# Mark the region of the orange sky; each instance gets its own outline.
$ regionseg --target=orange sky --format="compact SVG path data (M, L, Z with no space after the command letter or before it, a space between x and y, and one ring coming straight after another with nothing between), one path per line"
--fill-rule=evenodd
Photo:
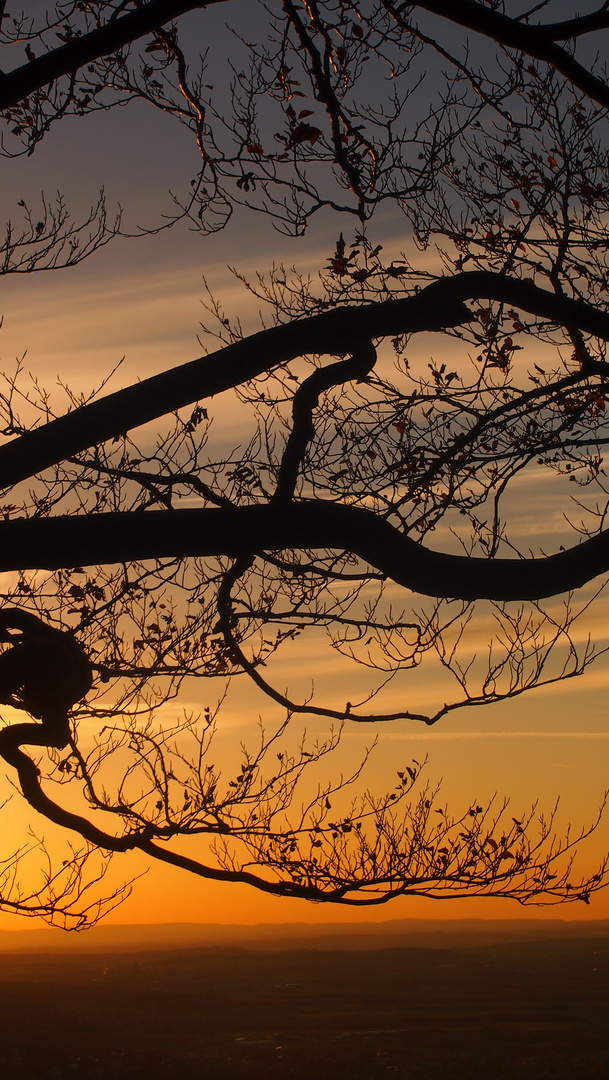
M209 240L209 257L204 266L189 241L179 259L169 243L167 257L146 262L145 248L122 246L119 260L110 248L80 270L4 281L4 325L0 339L5 364L28 349L26 364L48 387L58 373L77 389L94 384L124 353L126 362L113 387L201 354L197 338L203 270L231 314L238 313L255 328L255 312L224 270L227 260L244 269L255 269L256 233L245 243L229 236ZM512 796L514 813L538 799L546 810L561 796L560 824L582 826L593 817L607 784L609 737L606 702L609 667L603 659L587 676L491 709L457 713L430 732L405 723L383 728L369 774L369 786L381 788L401 763L430 754L429 777L434 780L443 777L446 800L454 809L491 796L495 792ZM108 918L113 922L233 922L358 920L411 917L523 917L609 918L609 893L596 896L590 906L521 909L511 902L488 900L436 902L407 898L376 910L349 910L268 898L246 887L211 884L156 866L135 884L133 896ZM314 643L289 647L275 666L307 685L313 670L318 688L343 699L353 696L353 678L336 654ZM519 488L518 533L552 538L560 524L560 507L551 493L526 480ZM270 725L279 715L242 683L229 696L221 714L222 738L234 742L246 738L259 712ZM428 704L439 692L432 674L401 683L394 693L396 704ZM345 760L353 762L374 736L372 730L348 729L344 743ZM4 847L26 822L17 794L4 812ZM220 400L211 403L218 439L230 437L235 412ZM605 823L586 847L585 864L591 866L609 847L609 826ZM603 602L580 630L585 637L592 624L597 639L607 639L607 605ZM199 707L209 703L209 689L185 684L180 705ZM119 879L142 872L144 865L138 856L117 858L114 868ZM309 241L299 249L303 264L319 265L329 251ZM455 346L428 339L417 347L432 350L435 357ZM0 928L18 928L25 924L8 915L0 916ZM39 819L35 829L50 840L53 830ZM483 620L476 629L483 646L486 632ZM286 240L276 243L296 258Z
M230 314L240 316L245 329L258 329L256 308L226 270L227 263L251 274L281 260L313 272L329 260L341 227L349 244L354 230L345 220L319 215L299 240L280 236L263 217L237 215L225 232L205 238L181 228L133 242L117 241L74 270L2 278L0 354L8 371L26 351L25 366L49 389L59 375L76 391L96 385L124 355L124 363L108 389L197 357L203 274ZM381 791L404 762L429 756L429 779L443 779L446 801L455 809L498 793L511 795L515 814L537 800L547 810L561 797L561 827L571 820L577 829L592 819L608 784L609 730L606 707L609 667L604 658L584 677L492 709L455 713L432 731L404 723L383 727L368 775L369 786ZM122 109L55 126L32 157L5 163L3 170L3 217L18 216L18 200L25 196L34 206L43 185L49 194L60 188L75 216L95 199L104 183L110 207L119 202L125 207L125 227L159 224L159 213L172 206L166 189L183 190L198 164L193 146L166 118L138 108ZM467 900L441 903L409 898L372 911L343 909L268 898L246 887L210 884L155 866L134 887L133 896L108 918L113 922L235 922L385 919L405 917L515 917L609 918L609 892L597 895L589 906L521 909L512 902ZM283 650L273 671L306 692L314 671L318 691L353 700L353 674L327 646L300 642ZM552 549L560 532L564 504L547 487L523 478L514 507L517 534ZM270 726L279 718L271 706L240 682L229 695L221 713L220 740L231 746L249 737L259 713ZM65 847L44 819L32 819L15 792L2 813L4 856L27 837L28 822L62 857ZM391 689L393 704L429 705L441 690L436 674L420 672ZM373 242L384 242L387 263L404 247L404 219L393 219L382 209L369 232ZM223 444L235 434L235 403L217 399L210 403L214 438ZM452 360L456 344L430 334L413 344L422 362ZM355 761L375 734L371 729L348 728L342 749L344 762ZM584 637L591 627L596 640L607 645L607 602L603 602L580 628ZM605 823L589 842L583 861L590 868L609 847L609 824ZM185 683L179 705L197 707L215 703L209 689ZM139 856L125 856L114 863L117 881L146 870ZM31 926L8 915L0 915L0 928ZM484 611L475 627L483 648L488 625Z

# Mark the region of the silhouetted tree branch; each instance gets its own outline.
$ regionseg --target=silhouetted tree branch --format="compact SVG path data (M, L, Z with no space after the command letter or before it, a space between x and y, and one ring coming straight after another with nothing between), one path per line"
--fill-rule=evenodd
M430 550L366 509L305 500L298 503L212 509L121 513L90 517L57 517L0 523L0 571L71 568L79 561L88 565L203 556L239 556L285 549L334 549L350 552L401 586L423 595L467 600L482 599L501 601L536 600L577 589L609 570L609 541L604 533L550 556L522 559L487 558L446 554Z
M56 121L137 100L169 114L195 138L201 168L161 228L185 218L203 233L223 228L237 204L260 210L285 231L301 234L320 209L358 223L352 240L339 231L318 278L279 266L242 284L263 308L263 330L247 335L209 297L210 334L221 342L209 354L112 393L67 394L67 411L36 384L24 387L22 370L4 376L0 457L0 571L8 574L1 613L8 627L45 626L93 671L94 687L57 702L56 724L33 684L45 665L22 665L18 642L0 656L2 702L40 721L5 720L0 749L32 809L106 853L142 853L204 878L247 883L272 894L335 903L382 904L395 895L502 895L525 901L587 899L605 883L607 866L578 878L570 862L576 845L598 826L556 839L553 816L511 816L505 804L472 802L451 817L431 787L419 787L420 762L407 763L383 795L350 795L362 769L329 783L320 771L339 745L336 731L311 743L292 734L294 713L351 724L405 720L432 725L455 710L484 707L582 674L599 653L573 626L589 609L609 568L606 476L609 319L607 85L596 66L583 64L579 38L609 29L607 4L584 16L552 21L552 4L514 18L498 3L315 3L265 7L261 32L234 34L231 85L218 88L190 51L197 35L182 35L180 17L215 3L60 3L44 22L3 15L1 44L20 61L0 82L7 157L33 151ZM288 718L234 769L209 763L213 715L157 722L186 679L247 680ZM9 225L2 251L5 273L76 264L115 234L102 198L81 226L43 198L41 219L22 201L22 229ZM353 693L287 682L276 658L301 636L326 643L369 682ZM512 528L513 493L522 477L553 484L567 511L563 530L544 542ZM364 225L384 203L404 213L406 251L374 245ZM214 442L213 413L220 394L239 402L244 424L236 447ZM44 894L47 913L68 908L84 882L79 854L60 889ZM422 665L432 672L438 699L425 710L409 702L409 687ZM450 360L424 356L427 332L450 338ZM496 43L480 64L459 28ZM422 96L426 71L440 56L445 74ZM483 617L483 651L471 631ZM36 893L24 909L40 910Z
M489 38L508 49L515 49L531 57L546 63L589 97L605 107L609 106L609 88L605 80L598 77L575 60L574 56L555 42L573 40L585 34L609 29L609 14L604 3L597 11L586 16L548 24L531 24L527 18L506 16L502 11L475 0L463 0L457 7L448 0L424 0L412 6L423 9ZM399 12L400 5L388 4L387 8Z
M59 869L42 843L33 837L31 842L10 856L0 859L0 911L28 918L41 918L50 924L68 930L83 930L92 927L130 894L131 885L119 887L106 897L99 892L109 866L110 857L96 848L86 847L81 850L70 848L67 857L60 861ZM31 880L34 875L35 884L25 887L24 878ZM37 855L38 866L32 866Z
M502 7L472 0L457 6L446 2L398 4L388 0L369 10L356 3L311 4L301 10L290 2L258 8L260 34L240 34L239 4L221 1L235 21L233 83L220 89L206 75L206 63L190 55L194 34L180 38L180 18L198 15L202 41L207 44L206 17L219 0L196 3L156 0L131 6L109 0L100 4L62 2L40 19L4 16L0 33L7 55L19 55L19 65L0 77L0 108L9 128L3 151L11 154L33 149L53 123L72 113L82 115L140 99L172 116L193 134L203 161L189 194L176 199L176 218L187 217L204 231L222 228L237 203L251 204L282 221L289 231L301 232L318 209L329 206L368 219L376 207L390 199L409 215L408 201L435 187L458 139L488 107L522 124L510 102L531 84L525 60L536 60L580 90L589 99L606 107L609 93L604 76L575 58L573 48L580 38L609 29L605 5L581 18L544 22L507 14ZM413 134L404 127L402 117L426 70L419 61L429 53L437 53L453 73L438 90L435 103L418 117ZM460 28L492 41L503 53L499 78L476 68L461 56L457 41ZM371 60L380 77L411 76L412 85L370 110L366 99L370 86L364 65ZM340 183L320 183L316 166L335 164ZM262 128L261 103L275 103L276 129L270 139L268 115ZM309 98L311 107L295 108L302 98Z
M0 447L0 484L5 489L96 443L113 438L170 412L230 389L304 354L350 353L358 340L429 331L447 330L472 321L475 316L464 304L464 300L492 299L507 303L559 325L567 323L604 340L609 339L609 314L577 300L549 293L529 282L485 272L471 272L433 282L413 296L362 307L337 308L309 319L271 328L219 351L145 380L78 409ZM569 375L563 386L575 385L588 378L589 371ZM604 363L598 364L599 374L605 371Z
M397 772L398 785L380 799L367 793L344 802L350 788L360 779L363 765L299 803L305 774L338 748L339 734L332 732L327 741L276 752L270 776L268 758L286 732L288 720L269 738L263 732L256 753L245 752L236 779L222 783L220 772L207 761L214 732L209 712L201 722L189 717L176 728L112 728L85 757L73 741L71 754L59 763L63 774L81 782L90 808L107 816L115 828L110 833L53 801L42 790L39 771L19 746L35 740L31 724L16 725L0 731L0 754L16 768L22 792L32 805L48 819L81 835L93 847L117 853L137 849L153 858L206 879L247 884L272 895L359 906L379 905L399 895L493 895L528 901L562 902L588 899L603 884L606 870L604 863L593 876L576 879L572 873L573 851L599 825L559 840L552 833L555 814L537 819L535 805L523 818L508 817L508 803L470 806L461 817L453 817L438 802L438 790L425 785L413 801L412 795L422 767L417 761ZM127 750L133 758L120 783L115 800L97 778L115 754L123 758ZM208 857L190 858L171 842L197 837L207 841Z

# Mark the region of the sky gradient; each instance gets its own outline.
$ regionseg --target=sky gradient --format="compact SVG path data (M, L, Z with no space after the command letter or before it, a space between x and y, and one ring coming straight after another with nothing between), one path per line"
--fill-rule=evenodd
M332 252L339 228L329 217L320 216L303 239L295 240L279 235L263 217L238 213L223 233L203 238L182 227L140 240L117 240L78 268L3 279L0 351L6 371L18 361L49 389L59 377L78 392L95 386L125 357L108 388L113 389L198 356L203 278L231 316L240 316L245 329L259 329L257 307L225 268L230 264L250 275L284 259L304 271L320 268ZM443 794L451 809L466 808L474 801L509 795L515 814L537 801L548 812L559 797L558 833L571 821L576 831L593 819L608 784L609 730L607 723L608 661L603 657L582 679L573 680L498 706L455 713L431 731L404 722L382 728L366 780L370 787L380 791L403 763L429 755L428 775L433 784L443 777ZM18 198L35 199L42 186L50 193L60 187L76 216L104 184L110 204L124 204L126 229L158 221L159 208L169 207L167 189L182 184L193 168L193 151L185 136L171 128L166 118L128 109L60 125L31 159L6 163L7 181L1 198L4 217L16 214ZM243 886L210 884L156 865L148 869L140 856L116 858L114 872L118 881L147 871L125 904L108 917L111 922L209 922L242 923L450 917L507 917L609 918L609 893L598 894L589 906L519 909L514 903L492 899L437 902L406 898L369 912L269 898ZM353 673L335 652L315 639L286 647L273 667L279 683L284 670L305 692L315 672L315 688L340 700L353 697ZM519 484L514 534L555 550L561 540L563 493L536 476ZM237 681L220 713L218 743L223 754L250 735L259 716L272 728L281 714L243 681ZM441 696L436 674L406 676L385 701L420 708ZM229 398L209 404L218 445L237 444L243 437L238 411ZM385 213L371 227L371 238L387 246L388 261L409 243L401 221ZM12 837L23 836L31 818L15 793L3 812L4 855L9 853ZM607 600L601 599L580 627L582 642L591 633L601 648L609 643ZM340 768L354 764L377 731L346 726ZM186 680L178 705L166 709L214 707L218 690ZM427 334L413 344L413 358L423 362L450 357L456 345ZM609 848L609 822L604 822L582 852L584 866L591 869ZM57 844L53 828L41 820L32 822L37 835ZM483 650L488 623L483 611L475 629ZM0 914L0 928L19 928L23 921ZM326 729L322 720L307 724L311 736Z

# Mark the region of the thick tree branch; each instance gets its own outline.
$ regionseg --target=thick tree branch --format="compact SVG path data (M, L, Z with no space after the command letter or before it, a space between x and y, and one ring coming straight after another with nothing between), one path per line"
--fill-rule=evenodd
M364 340L427 331L440 331L467 323L475 317L463 302L482 298L503 301L558 325L576 326L582 331L609 341L609 314L585 303L562 297L519 279L484 271L474 271L435 281L411 297L358 307L345 307L266 330L208 355L143 381L73 411L0 447L0 489L6 489L77 453L190 404L232 388L294 358L308 354L349 354Z
M72 566L194 556L237 556L283 549L337 549L353 552L392 580L415 592L436 597L506 601L535 600L573 590L609 570L609 533L602 534L551 556L521 560L476 558L429 551L368 509L318 501L304 501L289 505L255 505L235 508L119 513L0 522L0 571L68 568Z
M349 359L318 369L304 381L294 395L292 412L293 426L282 457L273 504L288 503L293 496L299 472L306 449L314 434L313 413L318 404L320 395L330 388L354 379L363 379L372 369L376 361L376 351L371 342L363 342Z
M580 26L578 31L574 25L577 20L569 20L565 23L553 24L547 28L542 25L531 25L518 21L474 0L459 0L458 5L451 0L419 0L416 6L490 38L506 47L515 49L548 64L591 98L605 107L609 107L609 86L576 61L567 51L555 43L558 39L566 40L587 31ZM590 30L606 28L609 23L607 12L602 10L590 17Z
M306 354L350 354L360 346L362 339L422 331L440 330L470 321L474 317L459 298L453 299L450 281L433 283L414 297L356 308L342 308L260 332L209 355L177 367L91 403L13 441L0 448L0 488L7 488L76 453L197 401L230 389L273 369L277 365ZM607 316L606 328L609 337L609 320Z
M75 38L66 44L32 60L7 74L0 75L0 111L17 105L34 92L40 90L62 76L72 74L85 65L116 51L191 10L208 7L214 4L227 2L227 0L150 0L143 5L123 16L89 33Z
M6 727L0 730L0 756L17 771L19 782L22 792L29 804L43 816L54 823L77 832L83 838L93 845L109 851L122 852L131 850L137 845L135 836L113 836L98 828L85 818L59 806L45 794L41 787L39 770L30 757L20 749L23 744L46 746L50 745L47 731L43 724L25 723Z
M570 40L586 34L609 28L609 4L605 1L597 11L584 16L577 16L572 19L562 20L555 23L542 24L543 34L551 40Z
M0 75L0 110L16 106L31 94L40 90L62 76L72 74L85 65L110 54L190 11L228 0L150 0L140 7L29 62L7 74ZM609 87L573 59L556 41L573 39L585 34L605 29L609 26L609 15L605 3L596 13L546 25L529 25L493 10L475 0L463 0L457 5L447 0L420 0L415 6L426 10L548 63L586 93L605 106L609 103Z

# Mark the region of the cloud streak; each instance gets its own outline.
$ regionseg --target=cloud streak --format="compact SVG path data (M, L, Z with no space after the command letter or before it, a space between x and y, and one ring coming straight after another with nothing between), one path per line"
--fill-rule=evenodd
M468 741L482 739L528 739L545 740L552 739L609 740L609 732L605 731L584 732L570 731L437 731L429 730L423 733L419 732L393 732L384 730L383 739L392 739L398 741L423 741L427 743L434 741ZM344 738L362 737L366 733L369 738L370 733L352 731L344 733Z

